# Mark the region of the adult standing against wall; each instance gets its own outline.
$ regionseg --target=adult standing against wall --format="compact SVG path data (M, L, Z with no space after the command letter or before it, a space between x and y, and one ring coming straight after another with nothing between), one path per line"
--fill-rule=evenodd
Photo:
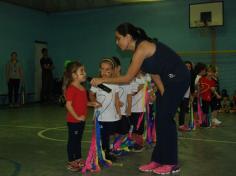
M180 57L171 49L163 43L148 37L143 29L135 27L135 26L129 23L123 23L118 26L115 33L116 43L121 50L134 52L133 53L132 61L129 67L126 75L114 78L94 78L91 82L93 86L103 83L127 83L131 81L140 70L150 74L152 78L159 90L157 100L157 117L156 119L157 143L153 151L150 163L139 167L139 170L145 172L153 172L157 174L167 174L181 171L178 165L177 144L177 136L176 125L174 119L175 114L180 103L186 91L190 84L190 74Z
M52 94L53 80L53 68L54 68L52 59L49 57L48 56L48 49L46 48L44 48L41 50L42 54L42 58L40 60L41 67L42 73L42 84L41 97L41 101L42 103L46 102L50 102L52 98Z
M7 62L6 69L6 78L8 85L8 90L9 106L12 107L18 107L19 105L18 98L19 100L19 91L20 83L23 77L23 71L22 67L17 58L17 54L16 52L12 52L10 56L10 60L8 64ZM14 94L14 98L13 96Z

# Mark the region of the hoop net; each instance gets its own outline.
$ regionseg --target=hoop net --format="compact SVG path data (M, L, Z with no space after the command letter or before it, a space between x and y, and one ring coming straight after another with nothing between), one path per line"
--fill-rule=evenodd
M195 26L199 27L200 35L202 37L208 36L210 28L208 24L208 21L196 21L198 20L194 21L195 25Z

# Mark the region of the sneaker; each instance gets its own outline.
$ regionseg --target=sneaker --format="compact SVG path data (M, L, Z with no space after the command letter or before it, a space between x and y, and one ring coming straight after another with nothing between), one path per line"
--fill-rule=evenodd
M163 165L161 166L160 166L153 170L153 173L161 175L165 175L169 174L176 173L180 172L180 167L176 165Z
M182 126L179 126L178 130L182 132L188 132L192 130L184 125L180 125Z
M77 172L81 171L82 168L80 166L79 168L75 161L71 161L73 162L69 162L67 166L67 169L74 172Z
M81 168L85 166L85 160L83 160L82 158L80 159L75 160L76 163L78 167L82 167Z
M217 118L213 118L215 119L212 119L212 123L215 125L219 125L223 122L219 121Z
M216 122L220 124L223 122L221 121L216 118L215 117Z
M139 169L141 172L151 172L155 169L161 166L159 163L153 161L148 164L140 166Z

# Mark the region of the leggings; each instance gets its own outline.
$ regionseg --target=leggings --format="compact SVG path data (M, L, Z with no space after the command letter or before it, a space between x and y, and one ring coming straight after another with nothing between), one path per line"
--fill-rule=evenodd
M99 121L100 128L101 134L102 148L105 152L105 154L109 154L110 150L110 136L114 134L117 130L117 126L116 128L117 122L107 122Z
M155 120L156 126L156 140L157 142L152 154L151 160L157 162L161 164L167 164L174 165L178 163L178 158L177 141L177 137L176 124L174 118L176 111L182 100L186 91L189 86L189 84L188 80L180 82L170 85L166 86L164 94L157 97L156 109L157 111Z
M69 122L67 123L68 129L68 140L67 149L68 159L70 162L81 158L82 157L81 150L81 142L84 130L85 124L85 122L73 123L69 123Z

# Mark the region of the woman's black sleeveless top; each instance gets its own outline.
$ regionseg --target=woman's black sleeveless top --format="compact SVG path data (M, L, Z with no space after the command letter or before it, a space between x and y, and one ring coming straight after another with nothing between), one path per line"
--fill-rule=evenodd
M190 73L180 57L179 55L170 48L164 44L158 41L155 42L156 46L156 50L154 54L152 56L145 59L144 60L141 66L141 70L146 73L153 74L159 74L164 85L165 86L173 84L177 84L175 83L180 82L190 81ZM137 46L139 43L141 42L137 42Z

